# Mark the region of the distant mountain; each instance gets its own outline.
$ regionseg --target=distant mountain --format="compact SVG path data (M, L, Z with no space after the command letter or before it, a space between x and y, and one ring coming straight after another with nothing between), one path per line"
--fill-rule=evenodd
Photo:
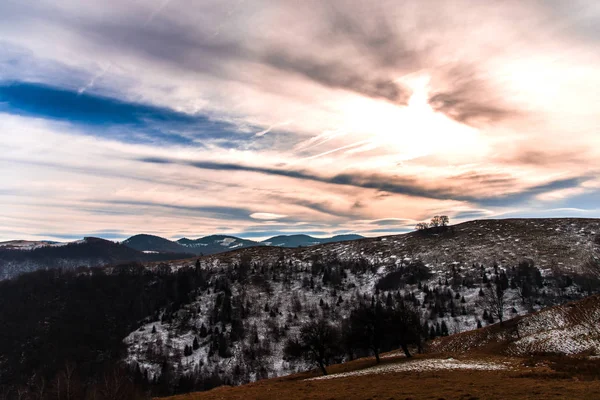
M361 239L365 237L355 234L343 235L339 235L327 238L316 238L308 235L300 234L298 235L281 235L273 237L263 241L265 245L281 247L304 247L328 243L338 242Z
M300 234L298 235L281 235L270 238L263 241L264 244L269 246L286 247L302 247L315 245L320 244L319 239L310 236L308 235Z
M133 249L144 252L174 253L180 253L191 252L188 248L178 243L158 236L145 234L137 234L123 241L122 244Z
M162 261L187 258L194 256L183 251L176 252L147 254L122 244L98 238L87 237L82 240L69 243L51 244L35 247L27 246L18 248L5 246L0 246L0 280L14 277L22 273L34 271L39 269L58 268L72 269L80 266L95 267L111 264L130 262L139 262Z
M327 243L346 241L364 238L362 236L353 234L347 235L342 235L326 238L317 238L307 235L281 235L259 242L228 235L212 235L195 239L183 238L176 241L172 241L158 236L144 234L141 234L130 237L121 243L138 251L148 252L167 253L178 253L185 252L192 253L196 255L211 255L248 247L266 246L287 247L291 248L298 247L304 247Z
M118 243L98 238L89 237L79 241L67 243L47 241L35 241L17 240L0 242L0 280L14 277L24 272L50 268L75 268L81 266L93 267L134 261L141 262L182 259L202 255L211 255L245 248L270 246L291 248L304 247L327 243L355 240L363 237L359 235L341 235L328 238L317 238L307 235L283 235L274 237L261 242L225 235L212 235L196 239L182 238L175 242L155 235L139 234Z
M64 244L59 242L49 241L39 241L17 240L8 241L0 242L0 249L28 250L30 250L41 247L50 246L60 246Z
M199 254L208 255L215 254L242 248L258 246L264 246L265 244L251 240L243 239L237 237L224 235L212 235L204 237L195 240L186 238L179 239L177 243L185 249L199 255Z
M337 235L329 238L325 238L321 239L321 243L329 243L347 241L362 239L366 238L365 237L357 234L347 234L343 235Z

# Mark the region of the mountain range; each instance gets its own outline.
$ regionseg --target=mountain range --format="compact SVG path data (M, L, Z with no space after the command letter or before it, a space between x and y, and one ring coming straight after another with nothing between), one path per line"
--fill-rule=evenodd
M187 259L199 256L216 254L244 248L272 246L281 247L305 247L320 244L360 239L361 235L343 235L326 238L316 238L306 235L277 236L260 242L224 235L212 235L196 239L182 238L175 242L158 236L139 233L119 243L99 238L89 237L73 242L32 241L18 240L0 242L0 280L9 279L23 273L41 269L57 268L70 269L82 266L92 267L131 262L145 262Z
M186 251L172 252L155 252L145 253L122 244L99 238L87 237L81 240L69 243L14 241L0 243L0 280L12 278L23 273L37 270L54 268L73 269L81 266L93 267L130 262L148 262L190 258L195 255Z
M321 244L361 239L364 237L354 234L340 235L324 238L318 238L303 234L295 235L280 235L261 241L255 241L227 235L212 235L195 239L183 238L176 241L173 241L157 236L145 234L141 234L130 237L122 242L125 245L136 250L146 252L171 253L180 253L184 252L191 253L198 255L208 255L220 253L243 248L262 246L270 246L291 248L300 247L306 247Z

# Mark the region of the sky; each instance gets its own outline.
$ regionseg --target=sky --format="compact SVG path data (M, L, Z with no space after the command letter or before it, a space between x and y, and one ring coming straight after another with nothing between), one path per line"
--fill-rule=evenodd
M118 240L140 232L174 239L226 233L259 240L276 234L305 233L321 236L349 233L377 236L411 231L416 223L444 213L454 222L485 218L532 217L600 217L600 2L548 0L490 1L442 0L368 1L346 0L199 0L105 0L97 3L74 0L2 0L0 10L0 240L23 239L71 240L91 235Z

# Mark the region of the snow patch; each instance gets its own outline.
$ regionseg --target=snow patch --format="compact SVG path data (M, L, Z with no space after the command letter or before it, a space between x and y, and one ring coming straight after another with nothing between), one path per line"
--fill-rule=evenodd
M362 370L323 376L307 379L308 380L321 380L360 376L375 374L382 374L402 372L419 372L441 370L504 370L509 369L509 365L497 363L480 361L461 361L452 358L448 359L431 359L425 360L409 361L393 364L382 365L364 369Z

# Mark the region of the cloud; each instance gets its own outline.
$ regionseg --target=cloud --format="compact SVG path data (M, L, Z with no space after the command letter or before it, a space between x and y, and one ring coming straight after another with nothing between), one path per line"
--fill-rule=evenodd
M250 214L250 217L254 219L265 220L274 220L284 218L288 216L284 215L278 214L273 213L258 212Z
M567 6L557 1L490 2L426 0L393 1L332 0L325 2L252 2L233 0L127 2L112 0L82 6L76 0L0 3L0 71L0 148L0 168L6 172L0 185L0 236L31 236L36 233L107 232L117 226L124 232L152 231L170 237L180 232L358 232L410 228L413 223L443 212L456 220L507 215L541 215L547 210L599 216L594 176L598 175L600 107L599 11L595 5L581 0ZM281 215L276 221L252 218L262 214Z
M505 97L504 89L500 86L495 87L491 79L485 79L485 73L474 66L463 63L447 65L437 70L432 81L432 89L428 101L434 110L445 114L459 122L471 125L489 124L506 119L513 119L522 115L526 111L520 110Z
M376 220L374 221L370 221L370 225L371 224L379 226L395 226L409 224L409 225L413 225L415 221L411 220L394 218L390 218L386 219Z
M144 201L126 200L105 200L100 203L115 205L116 206L131 206L147 208L158 208L183 211L190 215L207 215L220 220L236 220L247 219L252 213L247 209L223 206L203 205L196 206L192 205L173 204L167 203L160 203Z
M299 74L328 87L343 89L356 92L363 95L376 98L382 98L399 104L406 105L410 95L409 89L403 87L389 78L374 78L367 75L360 74L348 68L342 62L323 62L306 58L301 58L280 52L281 53L273 52L265 56L264 60L270 65L278 69Z
M592 178L586 175L577 177L551 180L547 182L502 194L493 193L477 196L466 191L469 187L484 184L487 188L496 184L514 184L517 180L503 174L499 176L486 174L470 173L451 178L463 181L457 187L444 182L439 182L434 186L428 186L414 178L382 176L377 174L351 173L343 173L332 176L319 175L300 170L280 169L229 163L223 163L208 161L185 161L160 158L143 158L138 161L149 163L186 165L201 169L225 171L243 171L271 175L281 176L295 179L312 181L336 185L343 185L417 197L442 200L453 200L466 201L488 206L497 205L510 205L528 200L535 196L545 192L560 189L574 188Z

